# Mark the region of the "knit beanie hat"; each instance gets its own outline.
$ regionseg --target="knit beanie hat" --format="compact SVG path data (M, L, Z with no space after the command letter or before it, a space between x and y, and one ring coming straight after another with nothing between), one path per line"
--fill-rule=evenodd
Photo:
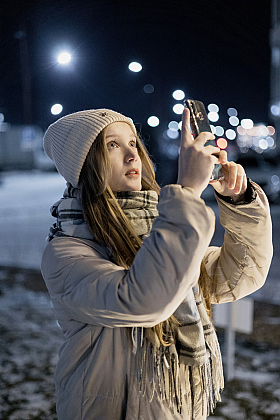
M111 123L116 122L125 122L129 124L133 132L136 134L136 129L131 119L117 112L107 109L93 109L78 112L64 116L49 126L44 136L44 148L46 153L54 162L59 173L64 177L66 181L71 183L73 187L77 187L82 168L88 153L93 143L100 132Z

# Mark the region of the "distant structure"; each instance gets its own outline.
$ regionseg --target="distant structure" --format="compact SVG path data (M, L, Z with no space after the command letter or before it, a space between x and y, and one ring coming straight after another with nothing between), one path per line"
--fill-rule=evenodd
M272 26L270 36L271 58L271 65L270 88L270 116L274 123L277 133L279 138L280 128L280 0L272 0L272 7L271 20Z

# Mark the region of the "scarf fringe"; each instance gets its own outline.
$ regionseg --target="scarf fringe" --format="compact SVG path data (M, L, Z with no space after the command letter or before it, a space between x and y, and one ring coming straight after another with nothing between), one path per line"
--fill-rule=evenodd
M154 346L148 338L142 336L141 349L134 346L134 351L139 391L143 397L146 395L151 403L156 393L160 400L168 405L174 415L175 411L182 415L183 404L187 406L187 412L191 419L195 419L202 408L202 414L208 416L213 412L217 402L221 400L220 394L224 387L223 371L220 350L218 344L214 342L207 344L209 358L207 358L207 362L201 365L190 365L179 359L176 351L172 351L172 345L168 347L160 346L159 348Z

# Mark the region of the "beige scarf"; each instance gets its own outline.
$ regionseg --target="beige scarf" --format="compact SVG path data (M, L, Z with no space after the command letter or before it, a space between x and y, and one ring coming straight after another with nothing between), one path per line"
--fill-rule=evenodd
M174 314L180 325L172 332L167 320L164 324L164 329L174 343L169 346L163 346L159 341L157 336L152 330L138 327L132 328L132 338L135 367L137 371L139 390L143 395L148 391L151 399L156 392L162 401L166 401L172 411L181 413L184 398L191 418L195 418L202 405L207 407L207 416L214 410L217 401L220 401L220 392L224 386L221 355L216 333L208 316L197 286L190 290L184 300ZM51 210L52 215L58 219L50 229L49 240L56 236L70 236L94 240L84 220L81 203L78 198L77 191L68 183L62 199L55 203ZM148 236L154 220L158 214L157 209L158 197L155 191L141 191L139 192L125 192L117 193L116 197L121 208L132 224L137 234L143 239Z

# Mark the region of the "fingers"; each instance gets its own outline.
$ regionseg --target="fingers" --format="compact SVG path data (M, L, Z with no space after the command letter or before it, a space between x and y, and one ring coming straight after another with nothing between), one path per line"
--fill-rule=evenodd
M227 163L228 167L228 172L226 178L227 183L228 181L228 187L229 189L234 191L234 194L238 194L243 193L246 191L247 185L247 180L245 172L242 166L233 162Z
M227 152L225 150L221 150L219 154L219 162L222 164L226 164L227 160Z
M192 144L193 140L191 135L190 126L190 112L188 108L184 108L184 110L182 116L182 121L181 140L181 146L185 146L186 147L191 144Z

